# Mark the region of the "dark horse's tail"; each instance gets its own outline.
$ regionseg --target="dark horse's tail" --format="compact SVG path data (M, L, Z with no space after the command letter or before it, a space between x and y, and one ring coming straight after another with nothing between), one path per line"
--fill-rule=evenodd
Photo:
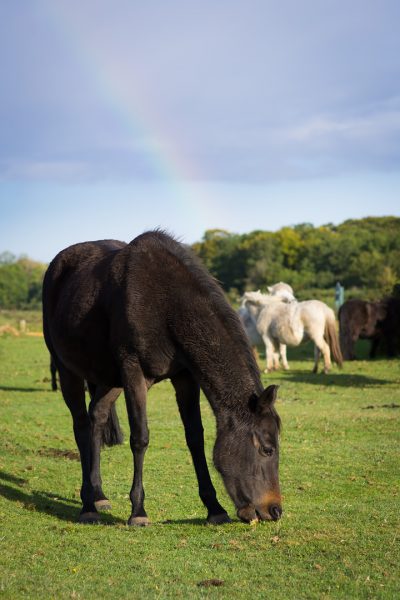
M325 324L325 338L329 346L332 356L334 362L340 367L342 366L343 362L343 358L340 347L339 340L336 327L336 321L334 316L331 318L327 318Z
M120 427L118 416L116 410L115 403L113 403L110 410L109 414L108 419L104 427L102 435L102 441L103 445L112 446L122 444L123 440L123 435L122 431Z

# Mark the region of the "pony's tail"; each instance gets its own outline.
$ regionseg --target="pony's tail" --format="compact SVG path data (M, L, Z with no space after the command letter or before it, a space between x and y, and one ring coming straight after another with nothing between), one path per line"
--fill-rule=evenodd
M119 424L119 421L116 410L115 403L113 403L110 410L109 414L108 419L103 429L102 436L102 441L103 445L112 446L122 444L123 440L123 434Z
M336 328L336 321L334 315L327 319L326 318L325 329L325 337L330 349L332 356L334 362L340 367L342 366L343 362L343 358L342 353L340 347L339 340Z

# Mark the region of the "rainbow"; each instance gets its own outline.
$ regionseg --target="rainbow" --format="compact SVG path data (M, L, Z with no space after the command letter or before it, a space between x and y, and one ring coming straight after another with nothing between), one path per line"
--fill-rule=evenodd
M132 141L132 148L141 144L146 161L146 167L155 186L161 185L168 197L173 197L182 207L182 211L187 212L189 202L192 208L192 217L206 223L207 219L215 210L208 186L201 184L205 179L194 164L185 158L178 145L176 136L171 134L152 105L151 99L143 95L143 88L138 80L134 93L124 85L125 78L118 73L101 51L86 34L81 23L76 19L73 10L65 3L43 0L42 4L49 24L63 40L69 52L74 55L78 63L93 83L93 86L101 101L107 105ZM144 185L142 180L137 184Z

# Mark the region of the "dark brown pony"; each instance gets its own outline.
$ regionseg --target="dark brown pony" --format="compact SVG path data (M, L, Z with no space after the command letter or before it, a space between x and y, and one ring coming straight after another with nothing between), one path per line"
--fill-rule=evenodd
M369 302L357 299L352 299L345 302L341 307L339 311L340 343L344 359L351 360L355 359L354 347L355 343L358 339L371 339L370 358L374 358L380 344L383 343L383 348L389 356L394 356L397 350L398 338L400 331L400 299L390 297L377 302Z
M130 443L134 461L134 476L130 495L132 510L128 523L132 525L146 525L148 521L144 506L142 475L144 457L149 441L146 408L146 392L155 382L171 378L199 485L199 494L208 512L207 520L211 523L228 523L229 517L218 501L207 467L199 402L200 388L204 391L216 416L217 436L214 451L214 462L234 503L239 517L247 522L257 519L278 520L282 513L278 474L279 451L278 440L280 421L274 407L277 386L262 387L258 368L237 316L226 300L219 286L189 250L162 231L144 233L129 244L110 240L78 244L61 251L51 263L45 275L43 290L43 311L45 340L59 372L62 393L73 419L74 432L82 463L81 522L96 522L99 517L97 509L109 503L102 489L100 473L100 448L103 438L110 444L120 441L114 402L124 388L130 428ZM85 403L84 380L88 382L91 400L88 411Z

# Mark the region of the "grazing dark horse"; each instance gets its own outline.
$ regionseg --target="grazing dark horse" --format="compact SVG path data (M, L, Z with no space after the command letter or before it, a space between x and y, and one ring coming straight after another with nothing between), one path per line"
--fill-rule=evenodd
M199 399L201 387L210 403L217 420L217 435L214 450L214 462L235 505L239 518L248 523L256 519L278 520L282 512L278 473L279 452L278 443L280 421L274 406L278 386L262 387L258 367L237 315L226 300L220 287L199 262L191 251L161 231L143 233L129 244L110 240L78 244L61 251L51 263L45 275L43 290L44 338L58 368L63 397L72 415L75 438L80 452L82 468L81 522L96 522L99 517L97 508L107 501L101 486L100 469L100 451L102 430L116 428L116 419L110 419L110 411L122 388L124 389L130 428L130 442L134 463L134 476L130 495L132 510L128 523L132 525L147 525L142 478L144 456L149 442L146 408L146 392L155 383L167 378L171 379L198 481L200 497L208 511L207 522L215 524L229 522L229 517L218 501L206 463ZM88 412L85 402L84 379L88 382L91 399Z
M341 307L339 311L340 343L344 359L351 360L355 359L354 346L357 339L371 339L370 359L375 357L379 345L383 340L386 345L385 349L390 357L396 353L396 338L400 331L400 299L390 297L378 302L369 302L357 299L352 299L345 302Z

